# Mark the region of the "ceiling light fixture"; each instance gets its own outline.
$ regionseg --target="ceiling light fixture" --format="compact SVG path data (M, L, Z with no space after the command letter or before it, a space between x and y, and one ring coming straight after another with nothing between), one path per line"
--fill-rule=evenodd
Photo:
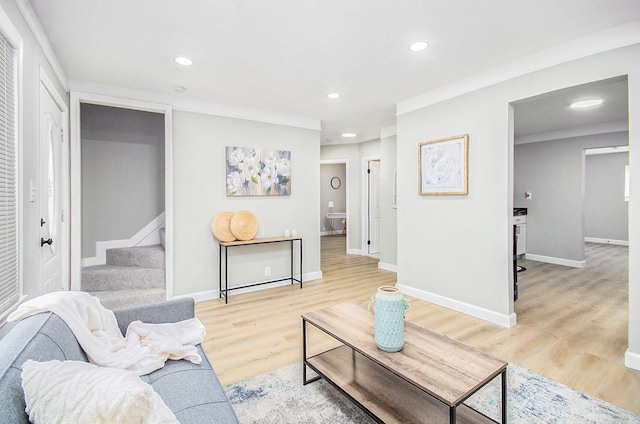
M193 63L194 62L190 59L185 57L179 56L180 57L175 57L174 60L177 63L184 66L191 66Z
M330 93L326 96L331 99L336 99L340 97L340 95L341 94L333 92L335 93Z
M344 133L343 132L342 137L347 138L352 138L357 136L357 134L355 133Z
M576 109L581 109L593 107L597 106L603 103L603 99L589 99L591 100L586 100L575 102L570 105L571 108Z
M416 41L409 46L409 50L413 52L419 52L424 50L428 47L428 43L425 41Z
M184 93L186 91L186 87L180 85L176 85L174 88L177 93Z

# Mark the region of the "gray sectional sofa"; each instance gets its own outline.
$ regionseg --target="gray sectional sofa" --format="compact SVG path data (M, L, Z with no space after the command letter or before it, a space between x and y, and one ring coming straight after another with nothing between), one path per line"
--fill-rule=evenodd
M7 335L0 340L0 423L29 423L25 408L24 395L21 383L21 366L28 359L42 362L52 360L63 360L87 361L85 354L72 333L63 320L53 313L41 313L22 320L15 325ZM237 418L219 381L200 345L198 350L203 359L201 364L196 365L186 360L168 361L163 368L141 377L147 383L157 392L181 424L196 423L238 423ZM185 298L135 307L114 310L120 329L124 333L130 322L137 320L147 323L166 323L182 321L194 317L194 299Z

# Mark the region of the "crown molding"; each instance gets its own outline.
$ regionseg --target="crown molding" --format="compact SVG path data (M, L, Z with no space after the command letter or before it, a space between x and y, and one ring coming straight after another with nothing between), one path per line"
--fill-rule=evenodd
M171 106L175 110L241 119L321 131L321 121L317 119L307 118L267 111L205 101L187 97L181 94L168 94L145 90L96 83L83 80L69 79L69 90L144 101Z
M624 146L615 146L609 147L593 148L589 148L584 150L585 156L600 155L604 154L623 153L629 153L629 145ZM585 237L585 241L594 241L592 240L587 240L587 237Z
M607 51L640 43L640 21L635 21L617 26L549 48L476 74L398 103L396 112L398 116L493 85L537 71L571 61Z
M35 13L31 4L28 0L16 0L17 5L28 26L42 50L57 79L65 91L69 91L67 77L57 57L41 24Z

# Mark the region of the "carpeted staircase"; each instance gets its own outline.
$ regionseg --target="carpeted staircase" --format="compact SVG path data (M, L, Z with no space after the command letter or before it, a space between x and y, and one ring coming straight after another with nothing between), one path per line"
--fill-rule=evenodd
M137 305L166 300L165 281L165 251L163 245L158 245L108 249L106 253L106 264L82 268L81 289L99 298L104 308L111 309Z

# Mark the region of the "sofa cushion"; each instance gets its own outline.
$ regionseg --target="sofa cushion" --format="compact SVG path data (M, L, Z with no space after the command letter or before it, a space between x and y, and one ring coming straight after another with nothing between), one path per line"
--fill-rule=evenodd
M202 422L202 417L216 417L216 422L221 424L238 422L224 391L201 347L198 345L198 352L204 360L197 365L187 361L168 361L163 368L141 377L145 381L149 383L162 398L166 404L174 413L180 423L195 423Z
M65 360L87 361L86 356L78 344L73 334L63 321L57 316L51 313L41 313L23 320L4 337L0 341L0 423L28 423L25 408L24 394L21 385L21 377L22 365L26 360L47 361L52 359Z

